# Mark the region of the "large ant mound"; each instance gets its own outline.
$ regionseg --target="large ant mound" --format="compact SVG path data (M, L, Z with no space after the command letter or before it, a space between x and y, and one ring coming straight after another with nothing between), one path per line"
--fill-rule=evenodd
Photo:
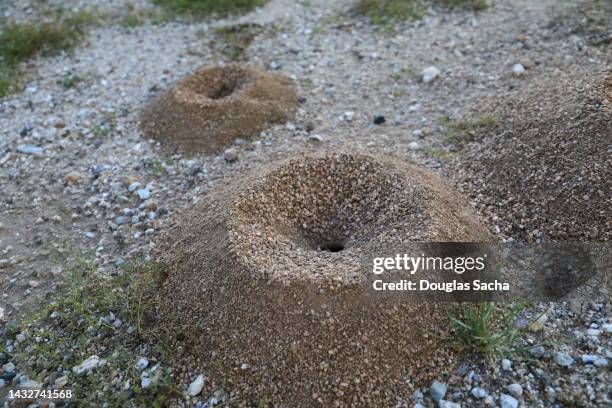
M525 85L518 96L499 101L493 110L496 123L476 129L471 137L475 142L468 144L449 168L462 188L472 196L483 213L492 218L505 234L522 240L533 241L541 239L566 240L609 241L612 237L611 206L612 154L612 70L602 74L593 74L577 69L538 80L544 82L531 86Z
M317 401L327 407L335 401L363 406L395 404L397 396L407 397L412 387L445 373L453 359L446 340L448 305L431 302L405 303L364 297L366 268L359 262L376 248L411 241L491 241L490 235L461 198L434 173L408 164L359 155L335 154L292 160L226 184L224 188L203 198L191 211L178 217L157 245L157 258L166 277L159 294L161 325L187 342L182 360L193 363L178 369L188 380L190 370L203 371L210 380L224 381L239 398L254 398L300 406L313 406Z
M146 136L160 141L169 142L187 152L214 153L235 139L255 135L271 123L282 123L292 118L297 105L297 94L289 80L282 76L265 72L240 64L228 64L230 65L210 68L202 67L192 74L180 80L166 91L155 97L141 114L141 128Z

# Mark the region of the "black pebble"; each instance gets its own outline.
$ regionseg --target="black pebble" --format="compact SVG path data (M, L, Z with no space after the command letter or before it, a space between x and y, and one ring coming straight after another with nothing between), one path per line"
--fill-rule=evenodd
M13 380L16 375L16 373L14 372L7 372L3 374L1 378L5 381L9 382Z
M385 117L383 116L374 116L373 123L376 125L380 125L385 123L386 121Z

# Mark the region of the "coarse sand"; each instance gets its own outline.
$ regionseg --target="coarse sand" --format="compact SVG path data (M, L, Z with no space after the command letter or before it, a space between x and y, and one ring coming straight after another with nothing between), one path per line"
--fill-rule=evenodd
M494 124L474 129L472 137L476 141L467 145L449 167L449 172L455 179L461 190L472 197L481 212L495 220L504 234L523 240L566 240L609 241L612 237L612 72L608 69L596 75L575 69L546 78L543 84L527 88L517 97L497 102L489 115L495 118Z

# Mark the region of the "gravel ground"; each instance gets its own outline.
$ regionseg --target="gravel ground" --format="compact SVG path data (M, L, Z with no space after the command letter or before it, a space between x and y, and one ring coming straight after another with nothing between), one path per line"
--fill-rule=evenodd
M66 284L67 271L83 257L92 260L100 274L111 275L131 259L148 259L153 241L169 216L185 209L231 173L261 165L297 149L355 148L382 155L395 154L440 172L451 148L443 139L448 122L462 117L484 99L507 98L525 91L524 78L530 76L529 87L537 86L537 80L577 65L593 73L611 64L609 44L594 44L572 17L572 4L557 5L557 1L491 1L492 7L481 13L430 9L422 20L402 23L390 29L381 29L346 13L349 2L273 0L260 10L238 18L187 23L173 20L124 28L115 23L93 27L82 44L70 53L28 62L28 80L21 92L0 100L0 280L3 290L1 319L9 322L36 310ZM141 136L137 121L140 109L154 94L201 65L228 62L222 37L214 28L239 22L263 25L241 59L278 71L296 81L303 100L294 122L272 128L251 139L237 141L228 155L185 157L171 153ZM592 304L578 311L575 305L555 304L541 330L524 339L538 345L543 338L557 340L532 359L512 361L511 369L501 369L502 361L491 366L467 361L451 378L439 379L450 386L442 398L468 406L604 406L610 403L609 361L612 351L611 327L606 305ZM8 21L22 21L42 14L33 2L1 3L0 10ZM438 384L423 395L397 396L401 406L435 406L431 396L438 396L444 387ZM70 2L70 8L94 4L98 10L120 13L127 9L127 2L98 0L94 2ZM16 381L13 366L2 367L3 382ZM491 218L489 227L501 240L508 238ZM178 380L185 390L199 373ZM426 72L439 74L430 81L423 81L422 70L434 66ZM136 9L153 9L147 2L132 2ZM63 85L70 76L80 78L71 88ZM375 115L386 118L383 124L373 124ZM525 69L519 75L513 67L520 63ZM191 402L205 401L208 396L197 396ZM9 352L18 339L6 344ZM211 397L222 399L224 392Z

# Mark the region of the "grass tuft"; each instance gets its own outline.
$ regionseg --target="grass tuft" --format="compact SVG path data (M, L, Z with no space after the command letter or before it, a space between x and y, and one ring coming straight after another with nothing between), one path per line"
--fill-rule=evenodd
M141 22L140 18L135 14L128 14L121 20L120 25L125 28L133 28L138 26L142 23Z
M164 277L160 269L152 262L136 264L126 267L118 276L104 277L99 275L94 264L85 255L77 254L75 267L71 269L65 290L39 312L22 322L10 333L5 332L2 343L19 333L25 334L25 340L16 344L12 354L16 364L25 369L28 376L39 381L41 372L59 372L68 376L69 386L79 397L78 406L97 406L100 401L105 401L108 406L166 406L171 401L178 402L182 400L182 394L174 384L169 373L163 366L172 351L164 335L154 330L152 326L156 318L155 306L152 302L152 293L158 289ZM146 389L141 388L141 373L134 366L142 347L149 350L146 354L150 363L149 368L161 363L160 369L155 372L157 379L154 385ZM94 354L108 362L87 375L77 375L70 369ZM116 320L108 320L109 315L121 320L120 328L116 326ZM109 378L117 379L109 386Z
M498 123L498 119L493 114L489 114L467 121L462 121L452 124L446 119L441 122L442 125L448 126L443 138L448 142L458 147L461 147L471 142L478 141L483 129L491 129Z
M519 330L514 327L514 323L519 314L525 309L526 305L522 303L509 307L505 305L489 302L466 305L457 316L449 316L453 333L454 341L453 346L462 351L473 352L487 357L512 355L519 351L518 345L520 338Z
M240 24L231 26L216 28L215 33L220 37L222 46L221 51L225 57L232 61L237 61L243 58L243 55L254 39L258 34L262 32L262 27L256 24Z
M54 55L72 48L82 37L85 27L96 22L96 16L87 12L83 12L70 15L61 20L42 23L30 23L8 24L0 33L0 97L5 96L17 89L22 73L20 66L22 62L39 55Z
M410 19L421 19L424 15L425 7L431 2L426 0L359 0L353 9L357 14L368 16L373 24L383 24ZM434 3L441 4L446 7L455 8L459 7L479 11L486 9L488 6L485 0L433 0Z
M152 0L153 3L164 7L170 11L182 15L188 15L203 16L215 14L224 16L232 14L243 13L265 4L267 0Z
M383 23L409 19L421 19L423 16L422 4L420 2L411 0L360 0L354 7L354 11L359 14L368 16L373 24L383 24Z

